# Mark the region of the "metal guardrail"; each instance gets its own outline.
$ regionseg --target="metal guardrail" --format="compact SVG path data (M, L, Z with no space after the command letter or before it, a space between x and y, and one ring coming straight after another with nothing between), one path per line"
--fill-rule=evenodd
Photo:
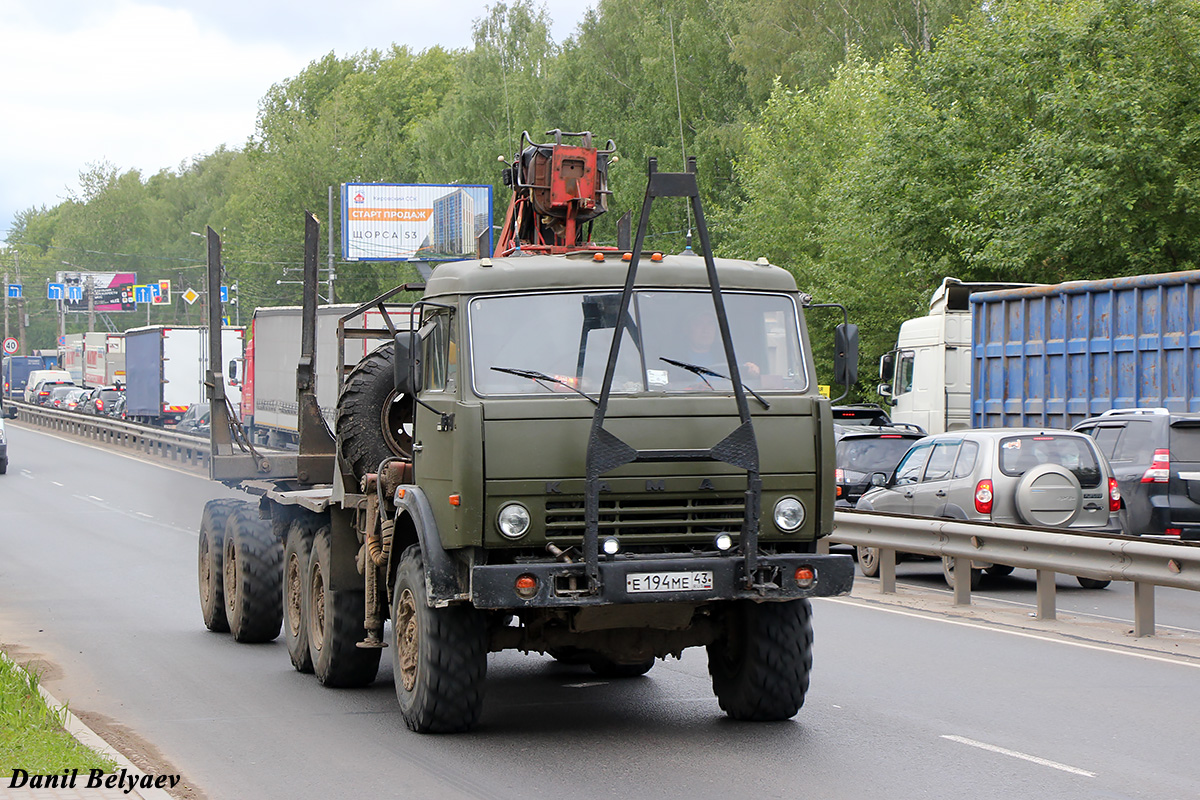
M147 455L207 471L211 452L208 438L170 431L145 425L118 420L110 417L77 413L47 408L17 401L5 401L5 411L16 410L16 420L86 440L115 445Z
M1200 592L1200 543L1179 543L1155 539L1046 529L854 511L836 511L834 534L821 542L879 548L880 589L883 594L896 592L895 569L897 552L953 558L955 576L968 575L972 560L1037 570L1037 619L1055 619L1056 573L1062 573L1099 580L1130 581L1134 584L1134 635L1139 637L1155 635L1154 588L1161 585ZM954 593L955 604L969 605L971 601L970 580L955 580Z

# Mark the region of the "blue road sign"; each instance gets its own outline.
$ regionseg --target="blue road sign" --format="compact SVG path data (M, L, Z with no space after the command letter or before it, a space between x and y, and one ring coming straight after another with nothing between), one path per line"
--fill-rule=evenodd
M22 285L18 284L7 284L7 297L11 299L22 299Z
M65 293L65 284L59 283L49 283L47 289L47 298L51 300L60 300L64 299Z
M228 286L222 285L220 288L220 299L222 303L229 303L229 291Z
M138 285L134 287L135 295L135 303L152 303L154 297L151 285Z
M77 285L67 286L67 299L70 301L83 301L83 287Z

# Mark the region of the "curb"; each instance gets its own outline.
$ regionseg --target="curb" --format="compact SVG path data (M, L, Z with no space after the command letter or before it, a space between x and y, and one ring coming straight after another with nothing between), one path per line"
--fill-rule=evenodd
M63 715L63 726L67 732L82 744L104 755L114 761L120 768L124 768L128 774L139 780L148 775L85 724L43 686L39 680L36 685L39 693L50 708L60 710ZM162 788L139 788L131 790L126 796L130 798L140 798L144 800L177 800ZM24 668L1 650L0 658L25 673Z

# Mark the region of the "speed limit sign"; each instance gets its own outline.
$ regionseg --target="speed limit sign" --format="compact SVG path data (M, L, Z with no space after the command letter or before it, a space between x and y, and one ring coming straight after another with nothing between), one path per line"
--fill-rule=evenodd
M3 340L3 353L10 355L15 354L19 348L19 341L15 338L10 337Z

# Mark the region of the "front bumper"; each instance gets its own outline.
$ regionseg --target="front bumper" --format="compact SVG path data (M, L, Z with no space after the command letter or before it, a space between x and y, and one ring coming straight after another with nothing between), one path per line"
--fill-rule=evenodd
M585 563L535 563L473 566L471 574L471 600L476 607L489 609L564 608L640 603L707 602L735 600L777 602L810 597L823 597L849 594L854 573L853 559L848 555L785 554L759 556L756 586L747 590L745 584L745 560L735 555L709 555L681 557L621 557L599 562L600 581L596 592L589 592ZM627 592L627 576L644 573L692 573L712 572L712 586L698 591ZM536 591L530 598L523 598L516 593L515 584L524 575L536 579ZM812 585L805 588L796 583L795 573L799 567L810 567L816 575Z

